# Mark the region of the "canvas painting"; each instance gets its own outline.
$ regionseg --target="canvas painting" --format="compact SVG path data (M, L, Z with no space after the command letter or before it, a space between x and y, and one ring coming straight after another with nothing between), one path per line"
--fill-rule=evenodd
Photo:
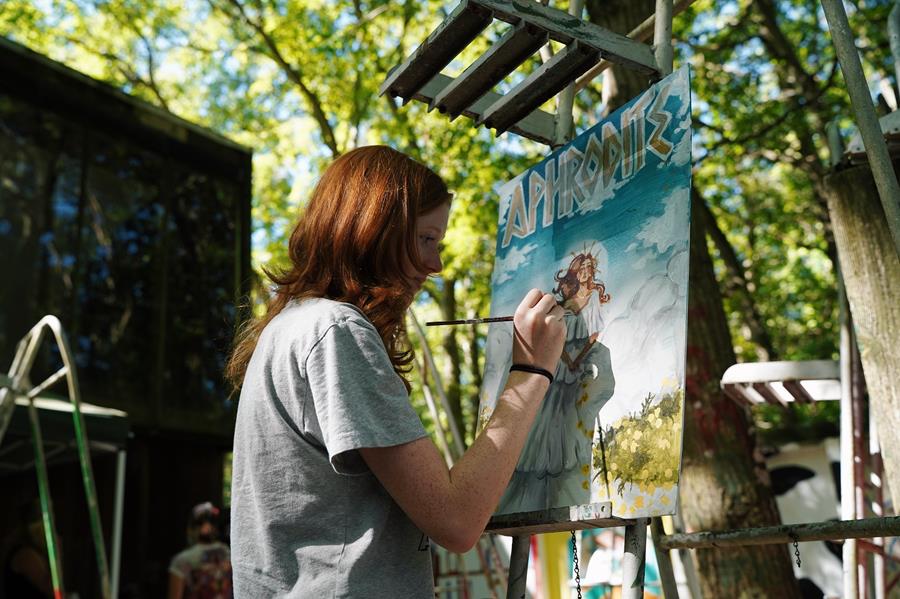
M492 285L491 316L512 315L520 299L533 286L552 293L565 310L567 336L563 354L497 513L508 514L610 501L614 517L643 517L674 513L678 492L684 395L690 210L691 142L689 71L683 67L499 189L499 225ZM483 423L490 417L511 364L512 324L495 322L488 331L484 380L480 401L480 418Z

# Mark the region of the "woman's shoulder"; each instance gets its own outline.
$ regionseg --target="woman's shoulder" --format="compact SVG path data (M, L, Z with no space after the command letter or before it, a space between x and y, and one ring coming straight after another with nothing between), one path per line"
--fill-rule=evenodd
M325 298L305 298L291 301L272 321L270 325L277 329L286 330L297 333L323 333L335 325L351 325L372 328L371 324L363 312L354 305Z
M329 355L335 352L339 354L359 348L371 348L365 351L384 350L383 342L377 330L360 309L354 305L325 298L308 298L290 302L267 326L259 345L276 354L287 351L299 362L305 364L313 353Z

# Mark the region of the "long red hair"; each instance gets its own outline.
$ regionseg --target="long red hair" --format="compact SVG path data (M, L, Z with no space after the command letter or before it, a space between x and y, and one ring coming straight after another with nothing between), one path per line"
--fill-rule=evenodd
M590 290L597 290L600 304L610 302L610 296L606 291L605 284L598 279L596 258L591 253L581 253L574 256L568 268L557 272L554 278L558 285L552 290L562 298L558 301L562 304L575 295L581 286L577 275L583 263L587 261L591 266L591 279L585 283Z
M226 368L226 375L236 390L240 386L261 331L293 299L323 297L352 304L360 308L379 332L395 370L410 388L404 376L413 357L403 330L404 314L413 298L403 272L404 256L417 270L425 270L418 253L416 239L416 218L451 199L446 185L436 173L402 153L384 146L368 146L353 150L336 159L323 173L290 237L289 246L290 267L278 272L263 270L275 285L264 317L246 323L240 332Z

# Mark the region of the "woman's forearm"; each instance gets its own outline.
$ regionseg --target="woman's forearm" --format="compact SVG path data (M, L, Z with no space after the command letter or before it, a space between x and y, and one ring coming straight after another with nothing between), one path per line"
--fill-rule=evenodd
M545 377L528 373L512 372L490 420L476 440L452 469L450 475L457 509L470 520L467 526L474 535L473 543L481 533L497 506L509 482L549 383Z

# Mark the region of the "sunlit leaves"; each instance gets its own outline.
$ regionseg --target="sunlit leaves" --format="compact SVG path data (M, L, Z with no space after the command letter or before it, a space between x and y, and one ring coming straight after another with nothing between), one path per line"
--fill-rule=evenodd
M284 241L322 167L337 154L362 144L387 143L438 169L455 194L451 232L445 241L445 277L457 281L457 316L486 314L497 217L494 187L538 160L546 150L508 134L498 140L463 116L452 122L415 101L403 107L376 93L388 70L401 62L444 17L453 4L438 1L228 0L7 0L0 5L0 34L254 149L253 211L255 267L285 263ZM675 21L676 62L691 62L695 135L694 180L737 255L749 292L780 357L787 359L830 358L836 353L836 297L826 215L816 177L826 170L825 124L837 117L846 132L852 114L818 1L806 0L698 0ZM894 69L887 43L886 20L892 1L867 1L847 5L870 82L890 77ZM746 332L746 312L735 296L725 296L737 352L742 360L756 360L758 350ZM601 103L597 90L585 90L579 97L581 127L595 124ZM475 58L505 28L501 24L467 50L456 70ZM436 298L445 290L439 279L427 286ZM424 295L422 309L437 315L437 307ZM727 274L722 259L716 262L721 281ZM442 333L433 330L435 348ZM463 346L468 331L457 336Z

